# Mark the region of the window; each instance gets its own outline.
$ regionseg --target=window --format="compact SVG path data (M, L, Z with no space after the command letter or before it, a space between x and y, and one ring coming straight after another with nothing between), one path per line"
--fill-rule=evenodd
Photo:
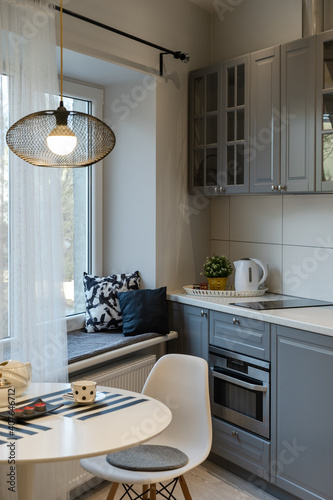
M66 303L66 314L70 315L84 312L85 306L82 277L84 271L91 272L91 229L90 225L91 219L91 167L85 167L81 168L73 168L63 169L62 176L62 197L64 240L64 270L65 276L64 287L64 291ZM89 114L91 113L91 101L69 97L64 97L64 106L70 111L77 111Z
M2 150L0 146L0 160L3 167L2 172L2 177L0 180L0 187L1 191L0 196L0 215L3 221L3 230L0 236L0 242L3 251L1 253L4 257L3 261L0 264L1 266L0 271L2 275L1 277L3 284L3 296L0 298L1 302L0 310L1 320L1 328L2 332L8 332L8 288L9 284L8 259L8 224L9 216L8 193L8 180L9 172L8 168L9 156L9 152L7 146ZM9 126L8 93L8 77L4 75L0 75L1 80L0 85L0 102L3 107L3 117L4 123L0 123L0 130L7 131ZM0 141L0 144L4 144L4 141Z
M64 291L65 295L68 330L83 327L83 314L85 310L85 301L83 283L83 272L99 274L101 272L102 260L102 165L100 164L90 167L67 169L63 169L62 184L62 200L64 220L64 259L65 271ZM98 118L102 119L103 90L76 83L64 81L64 105L67 109L92 114Z
M64 236L64 291L66 302L67 325L69 330L82 327L85 308L85 301L83 283L83 272L100 274L102 262L102 247L101 243L102 227L102 169L99 165L90 167L76 168L63 168L62 173L62 201ZM2 152L0 148L0 160L5 167L0 184L2 191L0 195L0 214L6 224L7 229L0 236L0 244L4 246L6 259L1 264L0 270L3 281L7 286L1 299L1 322L4 331L8 331L8 240L8 223L9 215L8 192L9 173L8 166L9 158L8 149L6 146ZM101 118L103 94L102 90L70 82L64 82L64 104L67 109L87 113ZM0 97L4 111L4 122L0 125L5 134L9 127L8 106L8 77L1 75Z

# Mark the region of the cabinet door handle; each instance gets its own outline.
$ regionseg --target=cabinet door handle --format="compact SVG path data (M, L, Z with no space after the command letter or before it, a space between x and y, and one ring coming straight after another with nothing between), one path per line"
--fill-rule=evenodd
M225 188L224 187L220 187L220 192L224 192L223 193L225 192Z
M240 437L239 436L238 432L234 431L232 431L232 437L236 438Z
M272 191L278 190L278 186L272 185L271 188Z
M240 325L240 323L239 319L238 319L234 317L233 318L233 324L236 325L236 324Z
M207 312L206 312L202 310L201 313L201 317L207 317Z
M217 195L220 191L220 187L215 187L214 192L215 190L215 192Z
M286 185L278 185L278 189L279 191L286 190L287 189Z

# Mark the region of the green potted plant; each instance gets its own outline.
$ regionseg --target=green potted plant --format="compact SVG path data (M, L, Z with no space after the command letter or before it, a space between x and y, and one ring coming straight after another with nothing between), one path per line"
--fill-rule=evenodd
M203 266L204 270L201 274L207 277L208 281L208 285L210 290L225 290L227 285L228 277L232 274L233 270L231 263L224 255L220 256L214 254L210 257L207 257L205 262Z

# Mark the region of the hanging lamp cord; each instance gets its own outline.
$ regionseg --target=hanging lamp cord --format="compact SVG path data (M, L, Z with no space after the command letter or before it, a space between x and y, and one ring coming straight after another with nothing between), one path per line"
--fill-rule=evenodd
M60 75L60 91L61 97L60 106L63 106L63 14L63 0L60 0L60 42L61 54Z

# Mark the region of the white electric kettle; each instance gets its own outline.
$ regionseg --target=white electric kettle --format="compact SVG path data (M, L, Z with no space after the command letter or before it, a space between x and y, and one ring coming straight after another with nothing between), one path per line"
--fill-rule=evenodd
M267 267L260 260L252 258L246 258L233 262L235 269L235 291L253 291L258 290L259 285L260 285L266 280L267 276ZM260 268L263 273L261 279L259 279L260 273Z

